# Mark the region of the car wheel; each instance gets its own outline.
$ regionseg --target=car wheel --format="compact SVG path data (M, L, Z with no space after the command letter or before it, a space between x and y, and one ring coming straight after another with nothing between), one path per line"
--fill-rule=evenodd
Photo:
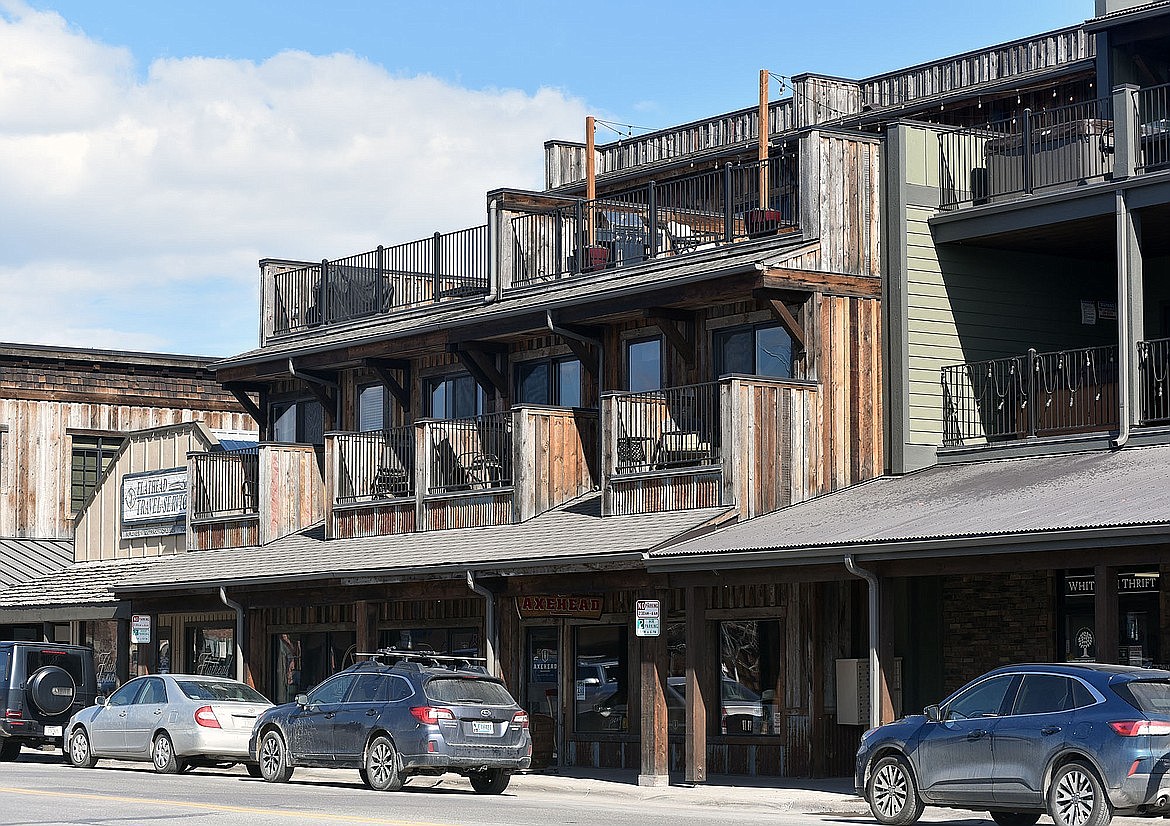
M372 740L366 751L363 781L372 789L378 791L399 791L404 783L403 774L398 765L398 756L395 748L388 736L380 735Z
M7 739L0 746L0 762L10 762L17 759L21 751L21 743L17 740Z
M284 740L276 730L269 730L262 737L259 749L259 764L261 775L266 782L287 782L292 775L294 769L290 764L289 758Z
M262 778L262 773L259 764L249 763L244 765L248 774L251 778Z
M157 735L153 741L151 748L151 759L157 773L171 774L180 773L182 765L175 755L173 744L169 735L164 732Z
M68 758L71 765L81 768L92 768L96 765L97 760L92 751L87 731L83 727L78 727L71 734L68 741Z
M1040 813L1032 812L1013 812L993 811L989 813L998 826L1034 826L1038 821L1041 815Z
M888 826L906 826L918 820L924 809L924 805L918 795L915 781L907 763L899 757L889 756L878 761L873 767L868 784L867 795L873 815L879 822Z
M470 782L475 792L479 794L500 794L506 789L509 783L511 774L503 769L492 769L469 775Z
M1047 793L1047 806L1049 815L1057 826L1107 826L1113 815L1112 806L1101 783L1092 769L1082 762L1072 762L1062 766L1055 772Z

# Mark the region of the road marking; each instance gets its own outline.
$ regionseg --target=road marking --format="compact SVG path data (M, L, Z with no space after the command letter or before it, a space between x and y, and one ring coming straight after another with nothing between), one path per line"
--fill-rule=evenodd
M0 787L0 793L20 794L24 795L109 802L134 803L196 809L220 812L269 815L301 819L312 818L347 823L381 824L385 826L454 826L450 824L411 820L391 820L306 811L291 811L275 809L224 805L189 801L129 797L100 794L61 792Z

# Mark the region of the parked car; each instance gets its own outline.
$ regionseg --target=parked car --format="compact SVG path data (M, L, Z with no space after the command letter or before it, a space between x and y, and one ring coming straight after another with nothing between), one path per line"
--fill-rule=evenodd
M218 677L175 674L161 674L134 678L115 691L108 699L99 696L97 704L74 714L67 727L67 759L75 767L92 768L101 757L125 760L150 760L159 773L175 773L197 766L222 766L245 763L250 775L259 777L259 768L249 759L248 742L256 718L273 705L256 690L237 680Z
M48 745L62 746L65 726L72 714L95 701L97 683L92 649L83 646L12 641L0 642L0 707L6 710L0 722L0 762L17 759L23 744L33 747Z
M251 759L258 762L265 781L287 782L296 766L354 768L372 790L396 791L413 775L439 775L450 771L467 776L477 794L498 794L507 787L512 773L530 767L532 748L528 715L519 707L504 685L466 658L383 650L372 658L341 671L292 703L275 707L257 719L249 747Z
M1114 815L1170 815L1170 671L1111 665L1037 664L998 668L980 677L923 713L864 732L856 759L855 785L880 823L899 826L916 822L925 805L988 811L999 826L1031 826L1046 812L1057 826L1106 826Z

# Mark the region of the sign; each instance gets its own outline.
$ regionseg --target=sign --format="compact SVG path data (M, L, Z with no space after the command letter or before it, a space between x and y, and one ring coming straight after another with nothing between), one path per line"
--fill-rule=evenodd
M1080 300L1081 316L1081 323L1084 325L1095 325L1097 322L1097 305L1095 301L1085 300Z
M1114 301L1097 301L1097 316L1099 320L1117 320L1117 303Z
M1118 572L1117 577L1117 594L1159 593L1160 588L1160 574L1156 572ZM1081 596L1091 597L1095 595L1095 577L1091 575L1065 575L1065 594L1070 597Z
M122 480L121 503L121 538L152 536L182 535L186 529L187 497L187 468L174 468L165 470L125 475Z
M582 595L525 595L517 598L517 608L521 618L552 617L567 617L587 619L600 619L603 606L602 596Z
M147 644L151 642L151 615L133 615L131 619L130 638L130 642L138 644Z
M1082 627L1075 635L1075 646L1080 649L1079 659L1090 659L1094 656L1090 652L1094 645L1095 639L1092 630L1087 627Z
M635 627L636 637L657 637L661 635L660 600L637 600L636 604Z

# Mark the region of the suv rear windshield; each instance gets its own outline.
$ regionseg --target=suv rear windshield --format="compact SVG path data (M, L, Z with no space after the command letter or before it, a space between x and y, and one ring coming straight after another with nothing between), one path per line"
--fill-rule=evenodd
M268 704L268 700L255 690L245 684L213 681L177 680L176 683L185 696L194 700L219 701L236 701Z
M1146 714L1163 715L1170 716L1170 680L1140 680L1128 682L1113 686L1114 692L1131 705Z
M463 704L488 705L511 705L513 701L506 688L500 683L493 680L476 678L443 678L430 679L424 687L425 694L432 702L456 705Z
M55 666L59 667L68 673L76 685L85 685L83 661L82 657L89 655L76 651L67 651L50 648L31 648L26 650L25 671L26 677L30 677L38 670L47 666Z

